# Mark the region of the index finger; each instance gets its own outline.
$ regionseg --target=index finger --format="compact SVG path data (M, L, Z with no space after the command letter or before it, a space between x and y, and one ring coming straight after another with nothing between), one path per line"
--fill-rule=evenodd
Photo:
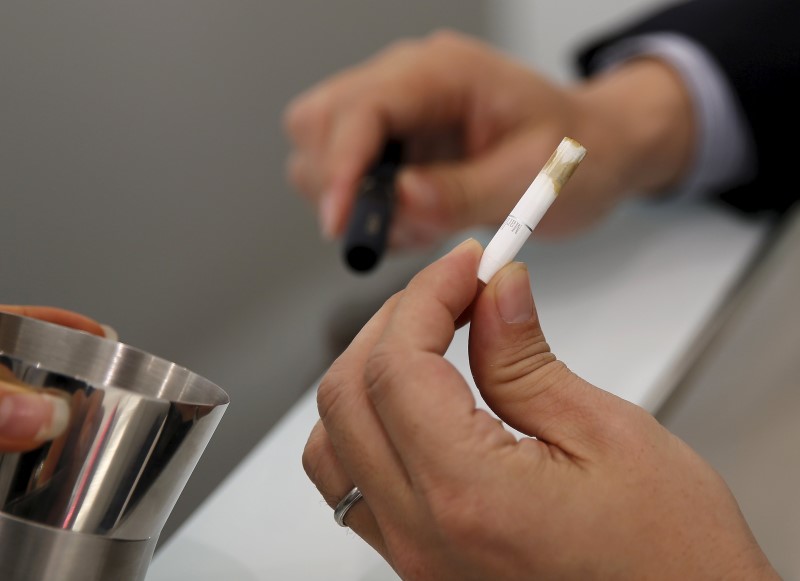
M443 471L450 472L465 464L463 457L494 447L516 443L515 438L487 413L476 408L474 397L461 374L443 356L452 339L459 316L471 303L477 291L477 268L481 253L478 242L468 241L417 275L409 285L395 309L367 364L365 375L370 398L387 434L412 478Z
M39 306L0 305L0 312L6 312L29 317L87 332L101 337L105 337L105 331L103 327L93 319L72 311L53 307Z

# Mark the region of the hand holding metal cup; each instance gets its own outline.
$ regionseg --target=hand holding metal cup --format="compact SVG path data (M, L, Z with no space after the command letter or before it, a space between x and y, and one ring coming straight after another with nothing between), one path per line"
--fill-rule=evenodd
M66 428L55 438L29 451L0 453L0 560L0 578L9 581L37 578L98 580L102 579L133 580L143 579L162 527L230 401L226 393L216 385L183 367L127 345L57 325L9 313L0 313L0 371L7 382L62 400L69 411Z

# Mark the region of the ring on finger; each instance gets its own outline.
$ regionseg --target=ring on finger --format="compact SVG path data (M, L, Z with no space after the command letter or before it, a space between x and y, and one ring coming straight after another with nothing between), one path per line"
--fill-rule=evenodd
M360 490L356 485L339 501L334 510L334 519L339 526L345 527L349 526L344 521L346 514L352 507L355 504L363 497Z

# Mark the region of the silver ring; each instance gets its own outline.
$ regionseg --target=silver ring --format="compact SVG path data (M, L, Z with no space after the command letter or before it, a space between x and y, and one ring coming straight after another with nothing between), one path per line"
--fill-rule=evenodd
M355 503L362 498L362 494L358 487L353 487L344 498L341 499L334 510L334 518L338 526L347 527L344 521L346 514Z

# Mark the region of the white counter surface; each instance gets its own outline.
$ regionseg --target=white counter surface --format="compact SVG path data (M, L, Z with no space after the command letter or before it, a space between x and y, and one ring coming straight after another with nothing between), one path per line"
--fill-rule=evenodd
M628 207L590 234L569 242L529 243L520 256L529 266L536 303L545 333L554 352L575 371L589 381L655 412L692 356L693 346L749 265L767 234L767 224L745 221L717 208L687 204L656 207ZM308 433L316 420L315 385L306 394L156 555L147 577L148 581L291 580L396 580L392 570L349 530L336 526L332 514L302 470L301 455ZM467 329L459 330L447 356L471 382L466 354ZM484 245L492 233L479 233Z

